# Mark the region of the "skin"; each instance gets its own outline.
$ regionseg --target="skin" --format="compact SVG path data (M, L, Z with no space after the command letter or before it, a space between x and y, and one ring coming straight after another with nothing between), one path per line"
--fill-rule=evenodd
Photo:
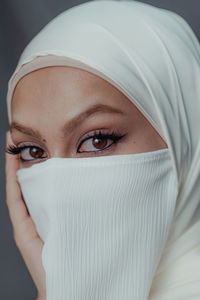
M38 235L33 222L26 209L16 177L16 170L20 168L29 167L33 164L38 163L52 157L66 157L75 158L147 152L167 148L167 144L149 122L130 100L116 88L101 78L91 73L77 68L60 66L39 69L24 76L18 83L14 92L11 109L12 113L12 121L15 122L7 133L7 145L13 143L17 146L26 145L31 145L38 148L22 150L21 154L13 155L6 153L6 181L7 203L10 216L13 226L14 239L21 253L38 290L38 300L46 299L45 282L45 274L41 260L41 254L43 243ZM73 125L69 127L69 121L87 109L99 104L108 105L122 112L118 113L99 110L83 119L77 128ZM83 141L86 137L94 135L94 131L100 131L104 134L115 132L120 135L124 135L117 143L113 143L112 139L105 139L98 141L93 138ZM16 123L30 128L40 133L41 137L31 135L22 131ZM20 158L29 159L21 162ZM61 129L65 125L65 132Z

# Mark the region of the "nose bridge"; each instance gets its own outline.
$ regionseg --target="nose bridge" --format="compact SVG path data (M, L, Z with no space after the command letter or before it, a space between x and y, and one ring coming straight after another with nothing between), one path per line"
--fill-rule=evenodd
M50 154L50 158L63 158L68 157L68 156L66 152L67 151L58 147L54 147L56 148L52 150Z
M69 141L68 143L67 139L57 138L53 140L52 141L48 146L48 152L49 158L63 158L70 157L69 150Z

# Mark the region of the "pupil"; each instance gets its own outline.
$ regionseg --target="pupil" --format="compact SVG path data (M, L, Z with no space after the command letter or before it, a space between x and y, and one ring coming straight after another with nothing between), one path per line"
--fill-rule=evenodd
M42 149L34 148L36 147L30 149L30 153L33 157L37 158L41 158L39 157L43 154L43 150Z
M93 145L97 148L101 149L105 147L106 143L106 139L104 138L95 138L93 142Z

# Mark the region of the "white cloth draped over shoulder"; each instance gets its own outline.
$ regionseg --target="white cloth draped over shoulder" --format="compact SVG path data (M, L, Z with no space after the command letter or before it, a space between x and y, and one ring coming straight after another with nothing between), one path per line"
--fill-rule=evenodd
M13 92L17 82L26 74L41 67L60 65L73 66L87 70L105 79L122 91L138 108L146 117L167 143L170 153L174 171L176 175L179 192L177 198L175 212L166 244L152 283L149 300L200 300L200 294L200 45L194 33L186 21L180 16L170 11L135 1L130 1L100 0L102 1L91 1L73 7L65 11L56 17L39 32L25 48L20 58L17 66L9 82L7 100L9 122L11 122L11 101Z

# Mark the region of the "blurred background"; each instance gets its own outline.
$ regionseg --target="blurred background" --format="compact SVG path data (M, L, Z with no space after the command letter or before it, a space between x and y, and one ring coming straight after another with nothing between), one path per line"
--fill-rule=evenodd
M1 101L0 120L0 212L0 300L35 300L37 295L35 287L21 256L13 240L12 233L12 228L8 213L7 207L5 203L5 163L4 159L5 155L5 132L9 129L6 104L7 83L15 68L20 55L23 50L28 43L41 29L45 25L54 17L63 11L73 6L83 3L88 1L66 0L19 0L15 1L11 0L0 0L0 97ZM193 29L200 40L200 0L147 0L145 1L137 1L150 4L173 11L184 17Z

